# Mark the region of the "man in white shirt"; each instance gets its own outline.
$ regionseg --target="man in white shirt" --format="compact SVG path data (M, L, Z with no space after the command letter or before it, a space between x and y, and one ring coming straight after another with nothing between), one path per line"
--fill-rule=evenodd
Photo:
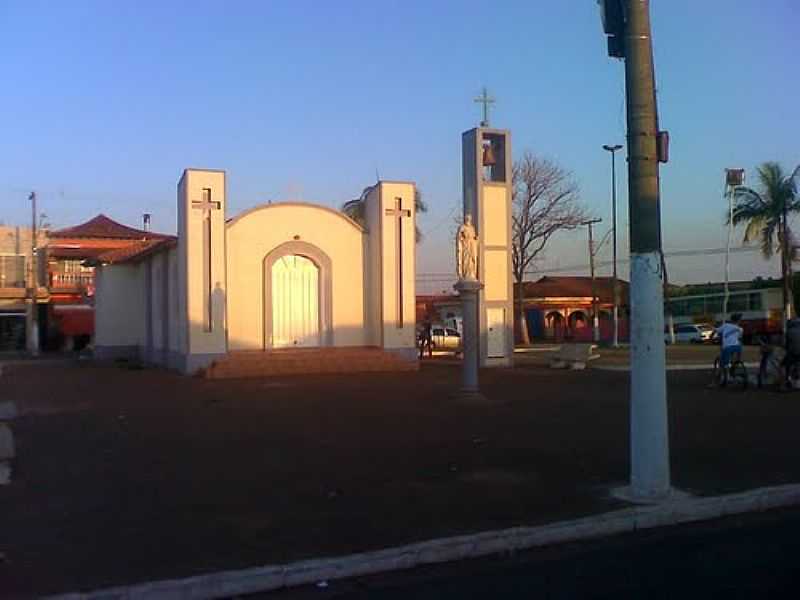
M742 338L743 330L739 325L741 315L737 314L732 314L729 322L725 322L715 330L721 341L721 363L724 368L728 368L732 355L737 353L741 354L742 350Z

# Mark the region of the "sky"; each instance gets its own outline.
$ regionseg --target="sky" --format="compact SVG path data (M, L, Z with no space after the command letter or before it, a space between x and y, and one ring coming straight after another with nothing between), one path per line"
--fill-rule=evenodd
M417 221L425 236L418 248L418 271L428 292L448 287L453 265L452 235L461 204L461 133L479 124L481 107L473 101L485 84L496 99L490 124L511 130L515 156L525 151L554 160L573 173L586 208L601 219L598 238L611 226L610 158L601 145L625 142L624 65L608 57L595 0L457 1L178 1L52 2L0 0L0 69L4 90L0 97L0 221L24 225L31 219L27 194L34 189L52 227L72 226L102 212L123 223L139 226L142 212L151 212L154 230L175 232L177 181L184 167L220 168L228 172L228 217L266 201L303 200L338 207L378 178L416 181L430 210ZM774 159L790 170L800 163L800 82L796 60L800 53L800 2L791 0L651 0L660 121L671 136L670 163L661 167L664 251L725 247L723 172L726 167L744 167L752 184L757 164ZM555 237L536 266L538 273L585 274L587 262L585 229ZM723 278L724 255L669 258L671 282L704 282ZM624 150L618 154L620 275L627 277L627 186ZM765 261L754 251L732 256L731 275L735 280L776 274L779 264ZM608 274L609 243L599 251L600 274Z

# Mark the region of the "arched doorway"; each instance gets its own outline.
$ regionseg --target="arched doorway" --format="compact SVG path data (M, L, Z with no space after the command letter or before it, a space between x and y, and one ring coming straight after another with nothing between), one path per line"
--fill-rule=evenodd
M267 254L263 263L263 308L264 348L309 347L333 345L331 294L332 267L330 258L316 246L302 241L292 241L280 245Z
M564 318L559 312L551 311L545 317L545 337L551 339L559 341L563 339L564 331Z
M286 347L311 347L320 345L320 320L319 267L310 259L301 255L294 254L282 256L271 265L271 273L265 275L271 277L272 329L272 346L277 348Z

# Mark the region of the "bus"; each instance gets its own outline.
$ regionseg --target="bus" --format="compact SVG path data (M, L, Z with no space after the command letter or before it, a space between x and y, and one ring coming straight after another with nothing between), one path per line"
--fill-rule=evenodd
M744 343L750 343L758 336L774 337L782 334L783 303L782 288L769 288L736 290L729 293L727 316L723 314L724 292L671 297L665 298L665 314L672 315L675 326L686 323L717 325L732 314L737 313L741 315L740 325L744 330Z

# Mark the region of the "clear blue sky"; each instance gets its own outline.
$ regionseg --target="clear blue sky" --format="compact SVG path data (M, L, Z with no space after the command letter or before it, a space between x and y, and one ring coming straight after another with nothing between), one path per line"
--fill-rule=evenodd
M265 200L300 199L337 206L380 177L416 180L432 210L419 221L428 238L419 248L419 271L451 272L452 213L460 201L460 133L477 124L480 109L471 101L485 83L498 100L491 124L512 129L515 154L526 149L554 159L575 173L586 205L609 222L609 159L601 144L624 141L623 65L607 57L595 0L491 2L483 1L204 2L196 1L43 2L1 0L0 5L0 65L2 71L0 169L0 220L23 225L29 219L27 192L35 188L54 227L75 224L101 211L120 221L137 225L143 212L152 212L154 229L175 230L175 185L184 166L226 169L229 177L229 216ZM795 0L651 0L661 121L672 137L672 162L661 170L665 248L706 248L724 245L722 171L727 166L753 167L764 160L778 160L790 169L800 162L800 86L796 61L800 53L800 2ZM541 266L566 266L585 261L585 231L557 238ZM675 263L675 280L718 279L721 260L703 258ZM746 256L736 258L734 277L770 272L766 263ZM620 228L627 227L624 158L620 162Z

